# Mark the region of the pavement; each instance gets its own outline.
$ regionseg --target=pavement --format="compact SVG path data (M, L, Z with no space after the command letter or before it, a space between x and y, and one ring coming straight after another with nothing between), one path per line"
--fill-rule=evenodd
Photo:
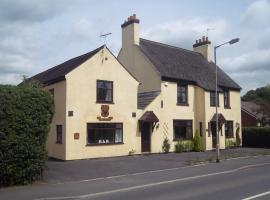
M189 165L193 165L202 162L211 162L215 161L216 153L215 151L208 151L206 152L190 152L184 153L154 154L150 154L130 156L116 157L111 158L91 159L68 161L61 161L49 160L46 164L46 168L42 182L49 183L59 183L73 181L77 181L112 176L150 171L181 167ZM221 153L221 158L224 159L239 157L262 155L270 155L270 149L248 148L234 148L236 149L222 150Z
M236 199L247 200L255 199L259 200L264 199L270 199L270 156L259 156L255 157L249 157L226 160L219 163L209 163L156 170L99 178L85 180L64 182L60 183L42 183L21 187L15 187L0 189L0 200L10 199L15 200L29 200L31 199L38 200L89 199L102 200L108 199L113 200L129 199L130 200L172 200L189 199L193 200L197 199L204 200L232 200ZM138 167L141 163L137 163Z

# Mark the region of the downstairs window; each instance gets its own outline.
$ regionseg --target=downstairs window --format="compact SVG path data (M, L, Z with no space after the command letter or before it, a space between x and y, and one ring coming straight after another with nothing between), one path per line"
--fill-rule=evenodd
M116 144L123 143L123 128L122 123L90 123L88 124L87 125L87 131L88 135L87 138L87 143L90 144Z
M193 138L192 127L192 120L175 120L173 121L174 133L174 140L188 140Z

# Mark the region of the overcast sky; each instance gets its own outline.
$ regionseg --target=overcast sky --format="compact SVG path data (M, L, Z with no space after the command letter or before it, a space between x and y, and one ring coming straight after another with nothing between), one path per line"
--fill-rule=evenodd
M148 39L166 43L184 48L191 49L194 41L203 35L207 34L207 28L213 29L208 32L208 36L214 46L236 37L240 37L240 42L231 46L224 46L218 50L218 64L225 71L243 88L242 93L260 86L270 83L270 0L260 0L256 1L248 0L228 0L224 1L210 0L195 0L167 1L163 0L133 1L122 0L116 1L96 0L7 0L0 0L0 83L11 84L19 84L22 75L31 76L76 56L90 51L103 44L103 40L98 36L103 33L112 32L111 36L107 39L107 46L117 55L121 45L121 25L128 16L136 13L140 21L140 30L141 37Z

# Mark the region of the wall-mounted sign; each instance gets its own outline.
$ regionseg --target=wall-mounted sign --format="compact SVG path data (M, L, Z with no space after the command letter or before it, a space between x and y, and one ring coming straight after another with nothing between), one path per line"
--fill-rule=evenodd
M109 116L109 105L101 105L101 116L99 116L96 118L100 121L110 121L114 118L111 116Z
M79 133L74 133L74 140L78 140L79 138Z

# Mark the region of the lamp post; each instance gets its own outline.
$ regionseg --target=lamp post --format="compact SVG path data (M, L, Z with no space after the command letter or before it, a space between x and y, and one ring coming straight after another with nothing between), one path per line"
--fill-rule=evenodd
M218 100L217 89L218 85L217 68L216 54L217 48L218 48L226 44L230 44L231 45L235 43L239 42L240 39L238 38L236 38L222 44L218 45L214 47L214 55L215 71L215 100L216 116L216 133L217 137L216 148L216 162L219 163L220 161L220 148L219 135L218 118L218 110L217 106Z

